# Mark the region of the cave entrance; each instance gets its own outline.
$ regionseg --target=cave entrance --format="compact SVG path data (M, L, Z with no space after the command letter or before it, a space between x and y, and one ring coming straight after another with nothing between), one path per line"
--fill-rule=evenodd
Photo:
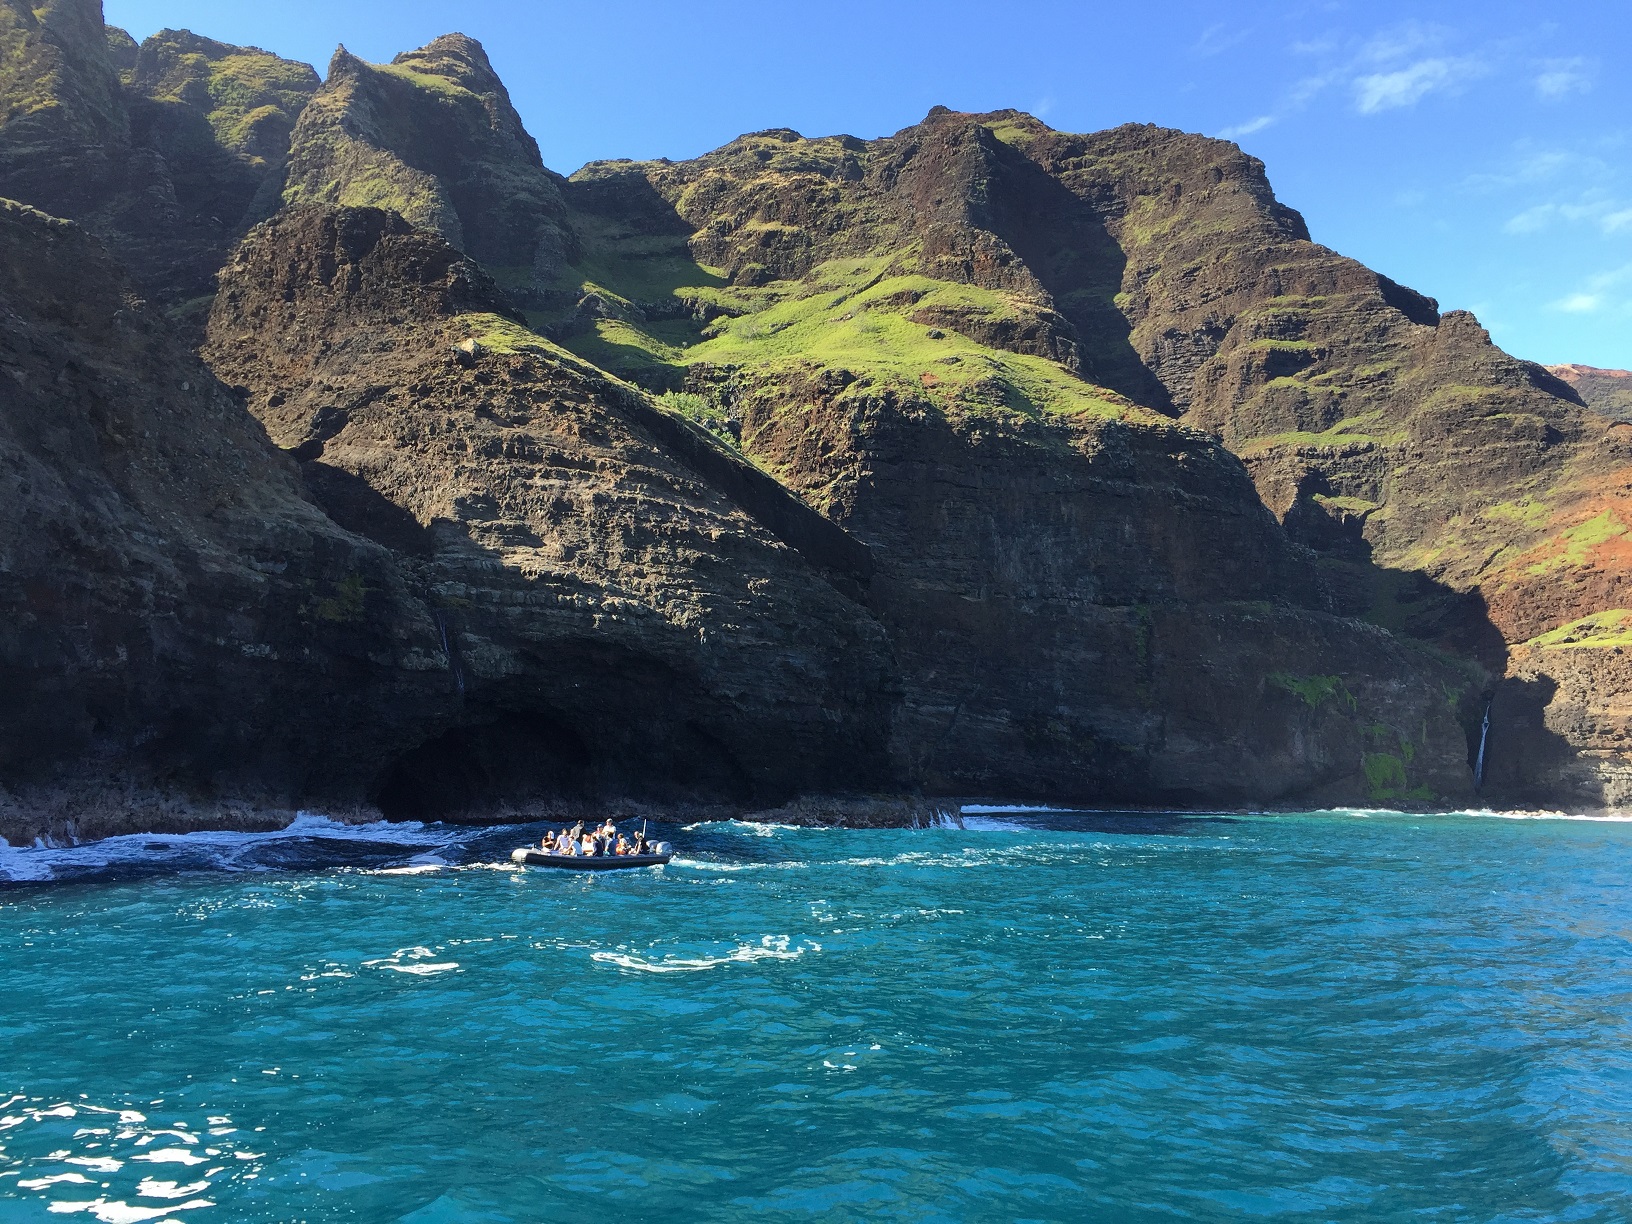
M488 723L454 728L406 753L390 768L374 799L385 818L396 820L438 820L541 799L576 798L586 795L593 771L592 753L580 735L554 719L534 714L509 714Z

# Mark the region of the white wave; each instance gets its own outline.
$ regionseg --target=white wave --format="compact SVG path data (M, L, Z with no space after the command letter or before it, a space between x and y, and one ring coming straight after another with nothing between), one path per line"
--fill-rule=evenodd
M184 833L147 833L123 835L66 847L0 847L0 881L19 883L50 882L63 870L96 870L148 862L169 855L190 861L202 856L213 867L232 870L251 851L281 842L317 842L330 841L424 848L425 852L409 863L431 864L430 850L450 847L476 832L465 827L387 821L347 824L317 813L302 812L284 829L258 832L207 830Z
M88 1185L95 1184L91 1179L77 1172L68 1172L45 1177L20 1180L16 1183L19 1188L26 1189L44 1189L59 1183L82 1184Z
M1515 820L1575 821L1601 823L1632 823L1632 814L1606 812L1593 814L1552 811L1500 811L1483 810L1453 813L1451 814L1470 817Z
M140 1153L132 1156L131 1160L155 1163L177 1163L188 1166L205 1163L205 1158L196 1155L184 1148L166 1148L150 1152Z
M746 821L734 819L699 821L682 827L683 831L692 832L714 828L728 828L761 837L773 837L779 832L798 832L814 826L802 826L770 822Z
M215 1206L214 1201L199 1199L159 1208L147 1208L130 1205L123 1201L100 1198L93 1201L61 1201L50 1203L48 1211L55 1214L69 1214L88 1212L104 1224L142 1224L147 1221L156 1221L174 1212Z
M964 815L973 814L1038 813L1053 812L1057 813L1078 811L1082 809L1042 804L966 804L961 806L960 810Z
M181 1199L196 1195L210 1188L211 1183L207 1180L202 1180L185 1185L181 1185L174 1181L163 1181L145 1177L136 1189L139 1197L162 1199Z
M730 873L765 870L794 870L808 867L809 863L799 860L790 860L774 862L733 862L722 860L710 860L675 857L670 865L708 871L714 871Z
M1593 813L1571 813L1558 810L1539 809L1531 810L1462 809L1433 812L1407 812L1389 809L1337 808L1309 814L1320 816L1346 816L1364 819L1379 818L1406 819L1453 818L1589 822L1598 823L1632 823L1632 813L1606 811Z
M447 860L430 853L422 853L413 857L403 866L366 871L365 874L389 875L408 875L433 874L452 866Z
M1035 829L1017 822L998 819L988 816L971 816L965 815L962 826L968 831L1035 833Z
M764 959L796 960L807 951L821 951L821 945L807 940L796 947L791 947L789 936L764 936L758 945L742 944L730 952L719 956L688 958L670 956L658 961L623 952L598 951L592 954L593 960L629 969L652 973L698 972L733 963L749 963Z
M430 959L437 954L424 946L397 950L391 957L362 961L363 967L421 976L430 976L458 970L460 966L458 962L435 962Z

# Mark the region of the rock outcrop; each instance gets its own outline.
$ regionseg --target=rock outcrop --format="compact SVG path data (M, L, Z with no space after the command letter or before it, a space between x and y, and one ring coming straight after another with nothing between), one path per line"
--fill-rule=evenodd
M180 313L197 328L214 288L214 273L251 224L277 208L293 123L320 83L313 69L254 48L231 46L182 31L163 30L138 47L123 30L104 28L99 0L55 0L43 5L3 0L0 17L0 194L84 224L105 241L131 272L143 293Z
M1547 366L1547 371L1573 388L1587 406L1611 420L1632 423L1632 371L1600 368L1581 364Z
M391 209L477 259L523 297L532 286L552 283L571 252L571 240L562 225L561 179L543 167L536 142L528 134L479 43L462 35L447 35L386 65L368 64L340 48L332 60L326 82L294 131L286 198L289 204L319 203Z

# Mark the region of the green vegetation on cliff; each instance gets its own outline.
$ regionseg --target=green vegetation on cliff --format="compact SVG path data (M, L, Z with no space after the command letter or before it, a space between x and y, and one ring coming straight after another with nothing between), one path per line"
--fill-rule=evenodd
M204 114L218 144L257 166L282 159L296 120L321 83L315 71L307 64L286 60L256 48L230 46L183 31L163 30L143 43L128 86L153 102L188 106Z
M1110 391L1093 385L1046 358L996 349L949 329L927 325L913 316L969 318L988 326L1023 317L1030 304L1001 292L900 271L900 260L888 255L828 261L797 281L774 281L759 287L724 287L707 271L697 284L673 284L686 265L664 253L655 269L622 253L596 267L603 281L583 280L577 288L609 312L583 329L564 331L562 343L587 359L638 382L662 385L677 382L690 365L738 366L766 370L817 365L855 376L858 389L872 393L891 388L963 411L1081 414L1169 428L1172 422ZM721 313L705 326L693 315L651 321L644 317L656 291L665 291L672 301Z
M1596 613L1540 635L1527 642L1526 646L1554 649L1591 649L1632 648L1632 610L1616 608Z

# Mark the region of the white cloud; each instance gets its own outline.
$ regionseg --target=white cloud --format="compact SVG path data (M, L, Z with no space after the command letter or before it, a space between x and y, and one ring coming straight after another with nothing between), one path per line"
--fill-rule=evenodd
M1411 106L1434 90L1453 89L1484 71L1484 65L1474 57L1451 58L1438 57L1422 60L1396 71L1370 74L1357 78L1354 83L1357 106L1361 114L1375 114L1387 110Z
M1223 129L1219 134L1220 138L1232 140L1258 132L1274 124L1276 120L1273 115L1262 115L1244 123Z
M1365 62L1380 65L1387 65L1443 44L1451 32L1444 27L1411 21L1401 24L1375 36L1361 48L1360 58Z
M1585 183L1602 179L1611 173L1612 167L1602 159L1573 151L1538 149L1523 143L1510 161L1499 169L1470 175L1463 181L1466 187L1477 190L1505 189L1567 177L1573 183Z
M1628 312L1629 304L1626 299L1625 289L1632 281L1632 263L1588 278L1581 289L1549 304L1549 309L1570 314L1587 315L1608 311L1623 318Z
M1580 58L1567 59L1556 59L1545 61L1541 72L1535 79L1535 88L1540 97L1551 100L1561 99L1575 93L1586 93L1593 87L1593 66L1591 61Z
M1329 36L1320 39L1297 41L1291 43L1289 49L1293 54L1306 55L1325 55L1338 49L1340 45L1337 39Z
M1503 227L1506 232L1516 234L1535 233L1546 229L1558 213L1557 206L1549 203L1535 206L1516 215L1507 221Z
M1192 48L1193 53L1204 58L1216 56L1226 52L1247 39L1253 32L1252 26L1233 26L1227 23L1220 22L1206 28L1199 37Z
M1549 228L1556 221L1593 224L1606 234L1613 234L1632 229L1632 207L1596 192L1589 192L1577 202L1548 202L1535 205L1511 217L1503 226L1506 232L1514 234L1537 233Z

